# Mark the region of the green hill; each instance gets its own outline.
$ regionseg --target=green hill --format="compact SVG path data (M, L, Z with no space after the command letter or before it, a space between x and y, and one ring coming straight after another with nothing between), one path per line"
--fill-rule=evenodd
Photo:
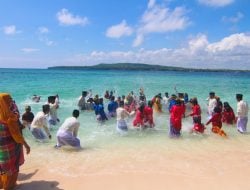
M202 72L224 72L228 71L241 72L250 72L249 70L238 70L218 69L199 69L189 68L175 67L169 66L155 65L136 63L114 63L110 64L102 63L101 64L90 66L62 66L48 67L48 69L65 70L121 70L140 71L182 71L193 72L197 71Z

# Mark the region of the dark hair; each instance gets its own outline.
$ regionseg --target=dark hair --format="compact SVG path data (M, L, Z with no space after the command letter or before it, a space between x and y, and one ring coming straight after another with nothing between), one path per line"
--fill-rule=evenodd
M215 94L215 92L210 92L209 95L214 96Z
M122 107L124 106L124 101L122 99L119 103L119 106Z
M192 98L190 101L193 105L197 105L198 103L198 101L196 97Z
M221 113L221 108L217 106L214 108L214 112L217 113Z
M242 100L243 96L242 94L236 94L236 99L238 100Z
M193 119L194 123L201 123L201 118L197 116L194 116Z
M229 111L232 109L228 102L224 102L224 110Z
M115 96L111 96L110 99L112 101L116 100L115 99Z
M72 114L74 116L72 117L78 118L80 113L79 110L75 110L77 109L73 110Z
M82 91L82 96L86 97L88 92L86 91Z
M42 106L42 109L44 113L48 113L50 111L50 107L49 104L46 104Z
M48 103L53 103L51 104L55 103L56 96L49 96L48 99Z
M176 100L176 105L181 105L182 101L178 98Z
M223 103L224 107L230 107L230 106L228 102L225 102Z
M148 101L148 106L152 108L153 104L153 102L152 101Z

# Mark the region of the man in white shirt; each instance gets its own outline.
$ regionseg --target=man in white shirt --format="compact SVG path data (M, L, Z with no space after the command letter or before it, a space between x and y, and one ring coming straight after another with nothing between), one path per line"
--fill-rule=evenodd
M58 103L56 103L56 96L49 96L48 99L48 103L50 107L50 109L48 121L50 125L49 127L52 128L51 125L56 125L59 121L60 123L60 121L57 115Z
M37 140L42 141L47 139L47 138L51 139L51 135L48 128L47 115L48 115L50 110L50 106L47 104L42 106L43 110L43 111L38 112L34 118L31 124L31 129L30 129L32 134L35 138Z
M79 117L79 110L73 110L72 117L67 118L64 122L59 129L57 133L57 143L56 147L60 147L65 145L69 145L76 148L81 148L80 144L80 140L77 137L78 131L80 126L80 122L76 119Z
M236 94L236 99L238 103L237 104L237 130L241 133L246 133L247 131L248 114L248 106L247 102L243 101L243 95L241 94Z
M214 109L216 106L217 105L217 101L215 97L215 93L214 92L210 92L209 94L208 103L208 119L210 119L211 118L214 111Z
M80 96L78 100L78 104L79 110L86 110L86 101L87 91L82 91L82 95Z

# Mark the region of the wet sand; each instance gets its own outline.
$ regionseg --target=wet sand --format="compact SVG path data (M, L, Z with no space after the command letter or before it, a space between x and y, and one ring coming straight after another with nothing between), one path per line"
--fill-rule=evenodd
M40 146L33 149L30 155L26 156L26 163L21 167L17 189L22 190L36 189L37 190L59 190L57 189L76 190L98 190L102 189L117 190L139 190L150 190L155 189L159 190L174 189L189 189L196 190L205 189L250 190L250 143L245 143L249 135L242 138L220 140L216 137L205 141L211 143L216 143L216 146L213 145L204 147L201 146L195 147L198 142L191 143L189 151L187 147L183 148L183 144L187 141L180 142L176 139L176 145L169 145L155 146L154 143L148 143L147 146L135 145L134 147L120 146L110 146L105 149L101 148L86 148L79 152L66 150L55 150L52 147Z

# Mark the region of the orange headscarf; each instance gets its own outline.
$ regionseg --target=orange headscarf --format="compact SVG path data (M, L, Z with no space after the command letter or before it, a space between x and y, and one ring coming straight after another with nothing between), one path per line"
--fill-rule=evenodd
M10 95L6 93L0 93L0 121L6 123L13 139L18 143L22 143L23 145L24 140L20 131L19 123L19 113L15 104Z

